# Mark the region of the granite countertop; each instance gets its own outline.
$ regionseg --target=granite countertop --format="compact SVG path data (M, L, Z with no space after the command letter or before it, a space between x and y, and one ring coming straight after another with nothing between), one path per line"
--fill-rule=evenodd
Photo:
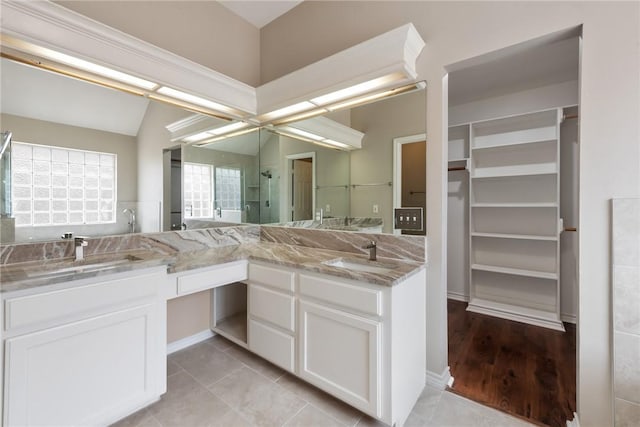
M52 261L25 262L0 266L0 291L4 293L60 283L163 265L167 266L168 273L182 273L195 269L241 260L259 261L343 278L386 286L394 286L425 267L423 263L387 258L379 258L377 262L369 262L365 256L352 253L277 243L258 242L224 246L192 251L176 252L171 254L155 252L145 249L93 255L79 262L68 259ZM379 273L352 270L328 265L323 262L341 258L354 262L387 267L392 267L387 271Z

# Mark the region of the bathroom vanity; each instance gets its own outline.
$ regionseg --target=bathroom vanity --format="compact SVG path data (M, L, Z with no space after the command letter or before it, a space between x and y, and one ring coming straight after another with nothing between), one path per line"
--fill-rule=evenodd
M353 253L255 240L239 244L144 256L128 257L131 261L112 270L62 269L63 261L38 271L4 264L2 290L4 365L4 425L58 424L63 425L107 425L159 399L166 390L166 301L209 289L212 297L211 329L300 378L389 425L402 425L424 387L426 350L424 262L386 258L375 262ZM181 236L201 239L204 231L160 233L169 241Z

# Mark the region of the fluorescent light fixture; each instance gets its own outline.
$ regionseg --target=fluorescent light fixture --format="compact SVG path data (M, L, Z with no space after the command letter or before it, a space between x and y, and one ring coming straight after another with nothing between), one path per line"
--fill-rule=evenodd
M222 135L242 129L246 128L250 124L245 122L236 122L219 127L210 129L205 131L192 135L182 138L182 141L189 143L202 141L209 138Z
M412 84L403 86L363 96L326 107L327 110L332 112L340 109L363 105L382 98L386 98L413 91L422 89L426 86L424 82L419 82Z
M304 101L299 103L295 104L261 115L258 119L261 121L267 121L278 118L301 112L315 107L315 105L308 101Z
M211 137L213 135L208 131L204 131L206 132L202 132L183 138L182 141L190 143L200 141Z
M29 53L69 66L133 86L151 91L158 87L159 84L140 78L100 65L56 51L29 43L20 41L18 44Z
M236 122L224 126L212 129L208 131L210 134L218 136L224 134L245 128L245 127L249 126L249 124L245 122Z
M296 135L316 141L321 141L325 139L324 137L304 130L289 126L285 126L281 128L279 128L286 132L295 134Z
M235 110L231 108L207 99L203 98L165 86L161 86L156 92L160 94L174 98L193 104L197 105L214 110L221 111L233 114L238 114Z
M327 144L335 146L340 148L347 149L352 149L353 147L343 143L329 139L325 139L321 141Z
M199 147L203 147L225 139L246 134L254 132L259 130L258 126L249 129L245 129L235 132L216 137L202 141L193 146Z
M406 77L401 73L397 72L374 79L358 84L324 95L311 99L311 102L319 106L354 97L381 88L398 81L406 79Z

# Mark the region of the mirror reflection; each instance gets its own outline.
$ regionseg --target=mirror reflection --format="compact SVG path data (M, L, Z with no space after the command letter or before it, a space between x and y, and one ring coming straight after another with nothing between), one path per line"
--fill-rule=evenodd
M201 127L221 120L35 68L2 58L2 132L12 132L12 141L1 161L3 181L2 243L58 239L66 232L90 236L216 226L241 223L279 224L285 226L325 228L353 231L394 233L393 207L405 206L425 208L425 137L426 97L423 89L295 123L265 127L207 144L185 143L183 138L196 132L192 126L176 131L176 123L199 121ZM329 144L337 133L359 141L360 148L339 149ZM318 133L316 121L329 132L320 142L312 136ZM296 126L306 130L306 136L291 133Z

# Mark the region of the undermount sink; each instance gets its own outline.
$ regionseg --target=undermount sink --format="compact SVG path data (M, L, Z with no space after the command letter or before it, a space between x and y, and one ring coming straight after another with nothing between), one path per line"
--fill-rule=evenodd
M339 258L323 262L323 264L333 267L341 268L347 270L375 273L386 273L397 268L396 265L381 262L347 258Z
M143 259L133 255L120 255L115 259L111 259L104 261L104 257L101 257L99 262L94 262L89 258L79 262L80 263L73 262L62 264L65 267L56 268L51 266L48 268L40 270L27 272L27 276L30 278L34 278L48 276L52 277L69 275L86 272L102 271L112 269L131 262L143 260Z

